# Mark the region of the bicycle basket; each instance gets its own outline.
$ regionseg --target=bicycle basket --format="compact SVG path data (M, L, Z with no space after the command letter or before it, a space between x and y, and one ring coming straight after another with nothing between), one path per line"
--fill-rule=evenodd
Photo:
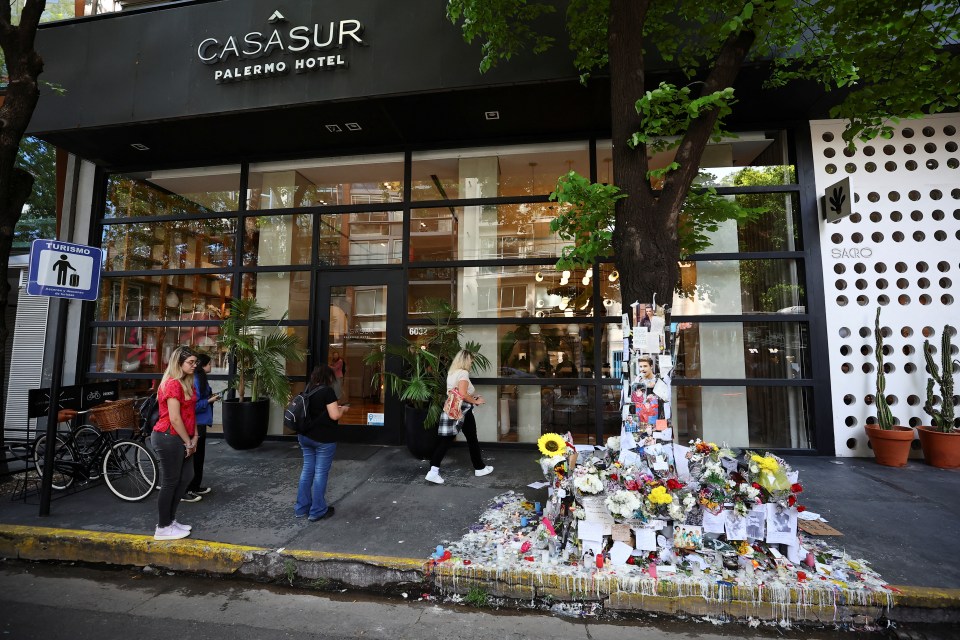
M111 431L124 428L133 429L137 427L138 422L134 406L134 399L103 403L91 408L88 415L90 421L102 431Z

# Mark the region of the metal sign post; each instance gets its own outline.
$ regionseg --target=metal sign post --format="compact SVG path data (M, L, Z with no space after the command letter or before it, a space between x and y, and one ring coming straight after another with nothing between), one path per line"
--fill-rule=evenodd
M33 240L30 255L27 290L28 295L44 296L60 298L57 308L58 315L54 348L54 360L51 384L49 409L47 413L46 442L41 483L40 516L49 516L56 438L57 418L60 407L60 395L63 370L63 351L65 340L67 317L67 299L96 300L99 294L100 276L104 254L103 249L53 240Z

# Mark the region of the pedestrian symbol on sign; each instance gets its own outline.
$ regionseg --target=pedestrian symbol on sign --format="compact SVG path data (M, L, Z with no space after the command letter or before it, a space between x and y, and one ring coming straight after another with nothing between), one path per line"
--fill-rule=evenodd
M61 254L60 259L53 264L52 270L57 271L57 285L64 286L79 287L79 274L73 274L69 276L69 286L68 283L68 270L77 271L69 262L66 255Z

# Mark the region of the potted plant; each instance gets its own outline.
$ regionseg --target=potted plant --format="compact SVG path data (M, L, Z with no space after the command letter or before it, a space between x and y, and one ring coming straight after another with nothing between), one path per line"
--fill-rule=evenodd
M914 430L894 423L894 419L885 395L885 375L883 357L884 344L880 324L880 309L878 306L875 321L875 358L877 362L875 403L877 410L877 424L865 424L864 428L874 453L875 459L881 465L896 467L906 466L911 444L914 438Z
M924 340L924 355L929 376L927 383L924 410L932 419L932 425L919 427L918 432L925 460L930 465L941 468L960 468L960 433L955 424L953 380L953 371L958 362L952 359L952 348L951 339L954 328L947 324L942 333L940 366L935 362L929 340ZM939 408L935 408L934 384L939 385Z
M386 384L390 392L404 402L406 443L412 455L420 459L428 458L433 451L436 440L437 428L446 394L446 378L451 361L462 348L470 351L474 357L472 371L478 371L489 367L489 359L480 352L481 344L472 341L461 346L462 329L459 323L459 313L447 301L440 299L426 299L418 303L418 310L425 311L431 323L424 335L412 340L405 340L403 344L387 344L385 349L372 351L364 358L367 365L380 366L386 357L397 357L402 363L402 372L383 371L372 380L374 385Z
M236 392L237 397L225 400L222 406L224 437L228 444L235 449L248 449L260 446L266 437L269 420L269 404L271 400L284 407L290 397L290 386L285 369L287 361L303 362L306 352L301 347L297 336L279 327L264 326L268 311L253 298L232 300L229 316L222 325L219 343L233 358L237 373L228 388Z

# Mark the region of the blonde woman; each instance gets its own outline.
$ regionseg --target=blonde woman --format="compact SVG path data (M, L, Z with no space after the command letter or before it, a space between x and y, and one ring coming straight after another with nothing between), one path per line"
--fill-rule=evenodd
M193 383L198 360L197 355L189 348L179 347L172 354L158 389L159 418L151 435L151 441L159 462L161 486L158 499L159 520L153 537L157 540L172 540L188 537L192 527L176 522L176 510L194 475L193 461L187 459L196 453L198 439L195 412L196 398Z
M475 476L485 476L493 471L493 467L484 464L478 440L476 422L472 411L475 406L485 404L485 400L477 394L469 376L469 371L473 364L473 356L468 350L461 350L452 361L447 377L446 385L448 394L451 389L457 388L463 398L463 416L459 421L455 421L445 414L441 415L438 433L439 438L431 459L431 468L425 479L432 483L443 484L444 480L439 473L439 467L446 453L460 431L462 431L467 441L472 463L475 469Z

